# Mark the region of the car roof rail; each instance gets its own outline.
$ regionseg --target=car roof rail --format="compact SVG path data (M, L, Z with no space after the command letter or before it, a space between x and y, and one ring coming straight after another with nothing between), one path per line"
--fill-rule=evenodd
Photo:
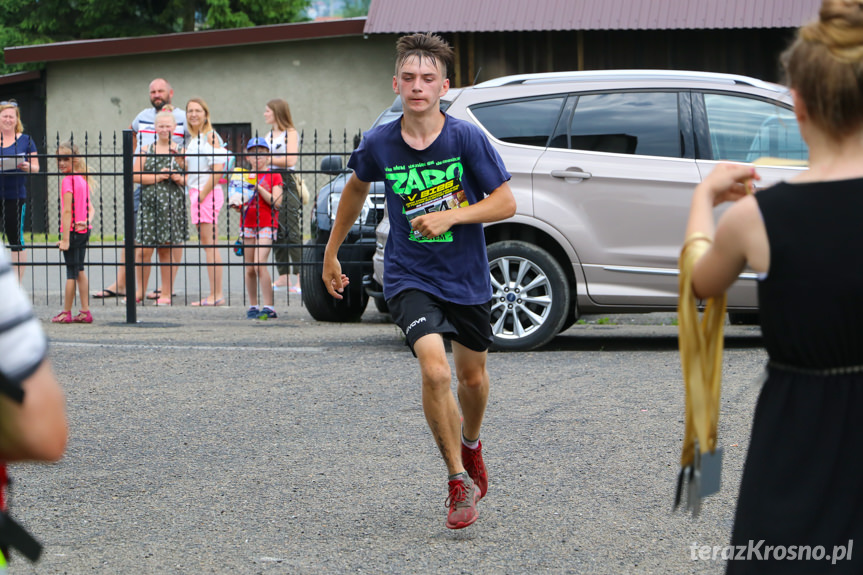
M780 85L741 75L710 72L675 70L633 69L623 69L619 70L597 70L556 72L524 74L505 76L482 82L473 87L478 88L487 88L514 85L538 84L573 81L605 80L612 79L633 80L643 79L648 80L665 79L663 80L689 79L727 84L743 84L774 91L781 91L786 89Z

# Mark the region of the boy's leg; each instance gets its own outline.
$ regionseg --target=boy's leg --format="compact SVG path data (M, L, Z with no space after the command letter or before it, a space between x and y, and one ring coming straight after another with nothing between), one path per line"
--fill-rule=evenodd
M274 305L274 294L272 280L268 268L268 261L272 248L273 238L259 238L256 257L258 265L257 273L258 281L260 285L261 297L263 301L263 305L271 307Z
M452 345L453 355L458 383L457 392L464 419L464 435L466 440L473 441L478 440L488 398L490 383L486 367L487 351L476 352L454 341Z
M422 400L425 417L447 467L449 475L454 475L464 471L461 460L460 418L457 405L451 389L451 371L446 355L443 339L440 334L433 333L421 337L414 345L414 350L419 361L422 374Z
M486 368L487 352L474 351L454 341L452 347L458 381L457 390L463 416L462 434L463 438L461 449L462 463L470 477L480 489L480 494L484 497L488 489L488 474L482 456L482 446L479 440L481 427L489 395L489 376Z
M257 246L256 248L257 239L245 237L243 238L244 250L243 252L245 272L245 282L250 306L258 306L258 284L256 258Z

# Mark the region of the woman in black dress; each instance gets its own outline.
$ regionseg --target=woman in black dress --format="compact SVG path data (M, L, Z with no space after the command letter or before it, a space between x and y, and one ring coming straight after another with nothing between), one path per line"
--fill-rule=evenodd
M712 244L694 266L692 285L697 297L721 296L747 265L761 275L758 288L763 340L768 353L767 377L756 406L748 454L743 472L731 544L746 547L741 559L728 560L727 573L863 573L863 296L863 74L863 0L823 0L818 21L801 28L783 60L801 133L810 149L809 168L789 181L751 195L749 183L759 177L752 166L721 164L695 189L686 237ZM714 227L712 208L725 201L735 202Z

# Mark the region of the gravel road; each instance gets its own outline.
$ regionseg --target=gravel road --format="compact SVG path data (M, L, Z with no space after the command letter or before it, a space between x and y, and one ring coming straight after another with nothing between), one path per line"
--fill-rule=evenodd
M700 518L670 512L683 432L683 392L673 315L610 316L572 327L540 352L490 354L492 392L482 438L491 483L476 524L459 532L445 529L446 473L422 416L418 369L397 328L370 306L362 324L315 323L295 297L272 322L247 321L240 301L224 308L140 307L137 325L125 324L122 306L96 304L93 326L47 324L56 309L36 306L52 342L51 359L68 395L71 436L66 457L56 465L14 465L13 513L46 544L41 562L35 567L16 557L12 573L316 573L657 573L723 573L723 561L692 560L692 545L727 545L764 354L757 327L728 326L720 436L726 451L721 492L706 500Z

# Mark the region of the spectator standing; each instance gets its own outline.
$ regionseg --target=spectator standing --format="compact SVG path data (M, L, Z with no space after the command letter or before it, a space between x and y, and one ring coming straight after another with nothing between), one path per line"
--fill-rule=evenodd
M686 235L685 259L691 263L692 288L697 298L721 297L747 266L758 274L759 311L764 345L768 353L767 376L756 405L731 539L732 545L788 550L787 558L775 554L727 562L727 573L863 573L863 556L850 546L863 540L863 467L858 456L863 440L863 337L860 327L863 317L863 257L857 248L863 240L859 217L863 210L863 0L823 0L818 20L801 28L782 58L802 137L809 146L809 168L789 180L751 194L751 182L760 178L752 165L720 164L695 188ZM802 293L817 293L821 303L817 314L800 313L799 298ZM848 555L825 560L803 550L821 547L829 552L843 545ZM714 207L727 201L734 202L714 226ZM829 275L812 274L812 261L830 271ZM801 550L795 560L790 550Z
M155 117L158 112L164 109L173 113L176 125L172 137L173 141L179 145L183 145L184 141L186 119L184 110L175 107L171 104L174 92L170 84L162 78L156 78L149 85L149 99L152 106L143 110L136 116L130 127L136 134L136 153L140 153L141 146L150 145L156 140ZM117 270L117 279L111 286L93 294L94 298L105 298L121 296L126 293L124 259L126 254L121 249L120 256L120 265ZM182 259L182 248L177 248L170 253L172 263L179 264ZM140 202L141 186L135 188L135 204L134 209L137 214ZM161 292L161 287L148 294L148 299L159 299ZM174 275L179 270L175 266Z
M20 118L20 112L17 102L11 100L0 102L0 171L0 193L2 216L3 233L12 253L12 260L16 266L19 283L23 277L24 269L20 264L26 262L24 231L27 203L27 174L39 172L40 167L35 144L30 136L24 133L24 128Z
M66 279L64 297L64 310L51 320L55 323L92 323L92 316L89 307L89 286L84 267L85 257L95 211L91 201L91 188L96 184L88 174L89 170L84 158L80 156L78 147L69 142L60 145L57 150L58 171L66 175L60 185L61 211L61 222L59 248L63 253L66 264ZM80 301L80 312L73 318L71 314L77 284Z
M369 130L347 164L354 171L343 190L336 218L325 252L322 279L330 294L338 300L349 280L341 271L337 253L367 198L371 181L384 181L391 228L385 253L385 297L395 323L400 326L414 355L418 358L422 377L422 402L425 416L448 471L447 528L458 529L471 525L478 517L477 502L487 493L488 477L481 451L480 431L491 386L485 360L492 337L490 321L492 290L482 224L512 217L517 206L508 184L510 174L484 134L473 125L440 112L440 99L449 89L447 74L453 55L451 47L437 35L416 34L399 38L393 88L402 100L404 111L402 119ZM452 193L441 197L422 185L425 170L452 175ZM458 383L458 405L451 391L452 374L443 339L452 339L452 352ZM465 198L449 209L451 199ZM418 183L412 187L398 184L407 181ZM464 418L460 426L459 403ZM418 172L408 179L408 170Z
M253 138L247 145L246 155L255 173L256 185L254 196L246 205L234 208L242 211L241 235L243 239L243 253L245 272L245 280L250 306L247 312L247 319L274 319L278 317L273 307L274 299L271 277L267 269L267 263L278 225L278 209L282 198L283 188L281 175L270 170L270 146L264 138ZM259 287L264 307L258 308L258 291Z
M218 306L224 303L222 288L223 273L221 256L216 245L218 241L218 218L225 201L224 192L218 181L224 169L224 164L227 152L221 139L212 127L209 108L202 98L192 98L187 102L186 109L187 128L186 145L186 159L187 189L190 199L192 224L197 227L200 244L204 246L210 292L209 296L193 303L192 306Z
M156 299L156 305L171 305L174 275L171 250L189 238L185 198L185 176L183 166L182 148L172 141L171 135L176 126L173 114L169 111L163 111L156 114L155 125L157 140L151 145L142 147L134 162L133 180L142 185L141 204L137 214L136 227L138 243L145 246L156 245L159 254L161 282L166 291ZM135 302L141 302L149 277L149 263L138 268L138 291ZM153 247L142 247L136 253L136 261L142 265L151 260Z
M265 137L272 153L271 169L280 173L283 180L284 191L282 203L279 207L279 227L275 241L277 245L273 250L277 265L279 276L272 286L276 289L283 289L287 287L291 293L300 293L299 270L296 265L302 259L302 240L301 225L302 203L294 173L299 151L299 135L294 125L288 102L283 99L272 99L265 105L264 120L272 128ZM285 247L279 244L289 244L297 247ZM289 266L287 262L292 262L294 267Z

